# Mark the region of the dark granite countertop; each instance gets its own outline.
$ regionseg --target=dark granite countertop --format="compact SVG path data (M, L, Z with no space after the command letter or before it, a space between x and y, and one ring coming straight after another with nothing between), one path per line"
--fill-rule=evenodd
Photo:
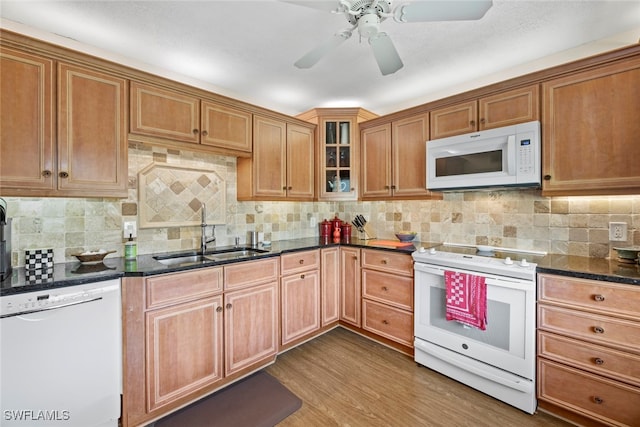
M364 240L353 238L346 241L335 242L315 237L272 242L270 247L258 246L266 252L255 253L237 258L189 265L168 266L157 261L153 256L162 255L175 255L195 251L184 251L169 253L138 256L136 260L127 260L119 257L107 258L100 264L84 264L77 262L55 264L51 274L44 277L33 278L32 273L25 271L24 267L14 268L12 276L0 283L0 296L76 285L125 277L138 277L169 273L270 257L278 256L283 253L342 245L364 248L370 248L410 254L421 246L428 248L436 246L440 243L422 242L414 242L410 245L398 247L381 244L379 240ZM640 265L623 265L613 260L550 254L538 262L538 272L549 273L596 280L603 280L640 286Z

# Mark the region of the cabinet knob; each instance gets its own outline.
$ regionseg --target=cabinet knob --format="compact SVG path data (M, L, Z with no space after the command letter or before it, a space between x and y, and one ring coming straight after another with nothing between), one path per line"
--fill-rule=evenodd
M52 172L48 170L44 170L43 172L42 170L42 176L46 178L50 177L52 174Z
M551 180L551 175L544 175L543 179L547 181Z
M481 124L484 124L486 122L485 118L481 118L480 121Z
M593 399L594 403L599 404L603 404L604 402L605 401L601 398L597 396L593 396L595 397Z
M387 260L386 259L382 259L384 260L381 260L381 263L385 265L387 264Z
M205 130L203 130L201 134L202 136L206 137L208 134L209 133Z
M386 185L385 186L384 188L388 190L389 188L390 190L390 186Z
M604 328L597 326L593 328L594 333L601 334L605 333Z
M192 132L195 136L196 135L199 133L199 130L197 129L193 129Z
M216 309L216 312L222 312L223 310L222 306L218 306Z
M605 299L605 297L604 296L600 294L596 294L595 296L594 294L594 300L600 302L604 301Z
M291 191L292 190L292 186L289 186L288 189L289 190Z
M603 365L605 363L603 359L599 358L595 358L594 361L595 364L598 365Z
M284 186L283 185L282 190L286 190L285 191L288 189L286 188L288 187Z
M226 309L230 309L232 308L232 304L231 303L227 303L225 306Z
M299 262L299 264L304 264L304 259L300 259Z
M353 256L353 260L357 260L356 261L358 260L357 256Z
M382 321L383 324L388 325L389 323L386 319Z
M470 126L475 126L476 124L477 123L473 120L470 121Z
M388 291L388 287L384 286L381 288L381 289L386 292Z
M301 274L300 278L303 279L305 278L305 275L303 274Z
M68 172L62 171L63 172L59 172L59 177L62 178L68 178L69 176Z

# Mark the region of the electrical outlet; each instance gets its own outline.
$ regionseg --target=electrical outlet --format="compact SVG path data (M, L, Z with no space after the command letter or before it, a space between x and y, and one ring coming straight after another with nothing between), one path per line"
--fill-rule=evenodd
M621 222L609 222L609 237L610 241L627 241L627 223Z
M123 226L123 237L127 239L130 237L134 238L137 237L137 226L136 221L124 221Z
M315 217L311 217L309 220L309 224L310 228L313 228L317 227L317 219Z

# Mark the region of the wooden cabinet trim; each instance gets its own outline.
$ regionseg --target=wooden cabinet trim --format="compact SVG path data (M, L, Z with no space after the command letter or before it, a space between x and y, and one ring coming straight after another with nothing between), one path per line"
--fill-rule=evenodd
M277 281L279 277L279 259L275 257L270 259L251 261L247 261L239 263L227 265L223 267L224 281L224 290L233 290L247 287L271 281Z

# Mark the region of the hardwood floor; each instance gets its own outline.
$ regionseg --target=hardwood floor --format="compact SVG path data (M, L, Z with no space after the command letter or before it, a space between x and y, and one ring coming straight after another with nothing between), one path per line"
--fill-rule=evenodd
M569 426L572 425L544 413L537 413L532 416L429 369L416 364L413 359L342 328L337 328L307 343L292 349L278 357L276 363L265 370L273 376L304 401L302 407L278 425L279 427L296 426L347 426L351 427L404 426L472 426L476 427L489 426Z

